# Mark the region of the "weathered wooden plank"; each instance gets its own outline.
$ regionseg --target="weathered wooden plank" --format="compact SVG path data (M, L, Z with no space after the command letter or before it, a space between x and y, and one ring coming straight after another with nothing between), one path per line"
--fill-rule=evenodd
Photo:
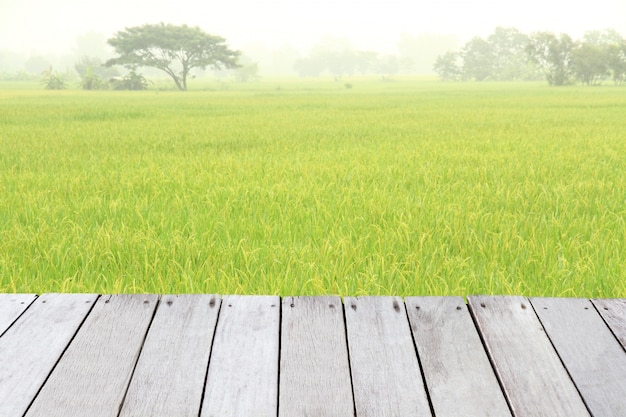
M512 416L467 307L462 297L408 297L405 301L417 350L419 355L434 412L437 417L479 416L489 417Z
M11 325L30 305L36 298L36 294L0 294L0 337Z
M591 300L609 327L624 349L626 349L626 299L596 299Z
M155 416L198 417L211 347L221 300L218 295L164 295L160 302L142 350L119 417L150 417Z
M205 394L202 407L202 417L236 417L243 416L266 417L276 417L278 394L278 369L280 318L280 298L276 296L227 296L223 299L210 359Z
M0 339L0 416L22 416L43 384L93 305L97 298L96 294L44 294L37 299L4 334Z
M587 409L549 340L527 298L516 296L493 297L487 296L470 296L468 300L485 344L512 411L516 417L535 416L549 416L560 417L589 416Z
M400 297L361 297L357 298L347 297L344 301L349 352L356 413L359 417L380 417L431 416L430 409L403 301Z
M531 298L531 302L541 322L592 415L597 416L626 416L626 354L590 301L586 299Z
M100 298L33 403L27 414L28 417L94 417L117 417L133 370L149 325L158 301L158 295L107 295Z
M282 302L281 345L279 398L279 417L309 416L324 417L352 417L354 413L349 364L345 333L343 307L340 298L335 296L323 297L285 297Z

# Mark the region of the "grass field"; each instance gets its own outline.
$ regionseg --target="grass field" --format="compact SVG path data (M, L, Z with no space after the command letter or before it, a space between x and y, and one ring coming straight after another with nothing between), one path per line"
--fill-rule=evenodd
M166 293L337 294L460 295L478 293L553 296L626 297L626 89L613 87L550 88L541 84L447 84L431 81L355 80L351 89L331 80L312 82L268 80L253 84L211 84L192 92L116 92L50 91L0 87L0 292L149 292Z

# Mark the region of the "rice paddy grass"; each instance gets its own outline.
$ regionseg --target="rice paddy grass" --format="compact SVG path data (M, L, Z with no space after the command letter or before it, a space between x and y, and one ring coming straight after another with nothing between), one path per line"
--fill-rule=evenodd
M0 87L0 292L199 293L389 295L523 294L537 296L626 297L626 91L622 87L552 88L537 83L449 84L420 80L379 81L362 79L346 88L342 82L270 80L252 84L211 84L187 93L160 91L132 92L43 91Z

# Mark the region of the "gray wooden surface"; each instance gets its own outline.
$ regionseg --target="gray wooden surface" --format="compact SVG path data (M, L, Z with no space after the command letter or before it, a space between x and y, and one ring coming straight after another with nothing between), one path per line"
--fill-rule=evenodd
M158 416L197 417L200 410L204 385L211 347L221 301L220 297L215 295L165 295L161 299L139 359L119 417L147 417Z
M336 296L306 297L177 295L138 295L48 294L40 295L0 295L0 358L0 417L55 417L59 416L138 417L155 416L198 417L371 417L375 416L456 417L476 416L539 417L626 416L625 300L552 299L515 297L471 296L467 306L461 297L408 297L405 304L400 297L346 297L344 303Z
M593 303L624 349L626 349L626 299L593 299Z
M542 298L532 298L531 301L542 324L593 416L626 417L626 355L623 350L590 301L586 299Z
M404 417L408 416L419 417L430 417L431 413L403 301L401 297L362 297L356 298L348 297L344 299L347 332L356 414L361 417Z
M68 294L44 294L38 298L4 334L0 339L0 417L22 416L41 387L95 302L97 295L87 294L82 295Z
M514 415L518 417L535 416L568 417L588 417L589 414L580 396L542 327L528 299L518 296L495 297L487 296L469 296L468 300L470 306Z
M202 417L235 417L244 416L265 417L276 416L278 404L278 372L280 317L280 298L276 296L224 296L209 365L205 395L202 408Z
M461 417L472 416L491 417L510 416L511 414L467 307L462 297L407 297L406 304L415 342L430 395L434 411L437 417Z
M74 339L52 373L27 413L27 417L117 417L125 393L158 299L156 295L107 295L101 296Z
M339 297L327 296L323 297L285 297L282 302L279 417L313 416L318 417L353 417L354 411L342 303Z
M0 294L0 335L2 335L9 327L29 306L36 298L36 294Z

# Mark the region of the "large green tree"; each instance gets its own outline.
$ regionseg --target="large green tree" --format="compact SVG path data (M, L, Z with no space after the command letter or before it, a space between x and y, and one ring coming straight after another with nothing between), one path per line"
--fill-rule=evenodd
M169 75L174 81L179 90L187 90L187 77L192 69L207 69L236 68L239 52L228 48L223 38L207 34L198 27L180 26L161 23L127 28L116 33L108 42L119 56L107 61L106 65L124 65L131 68L142 67L152 67L160 69Z

